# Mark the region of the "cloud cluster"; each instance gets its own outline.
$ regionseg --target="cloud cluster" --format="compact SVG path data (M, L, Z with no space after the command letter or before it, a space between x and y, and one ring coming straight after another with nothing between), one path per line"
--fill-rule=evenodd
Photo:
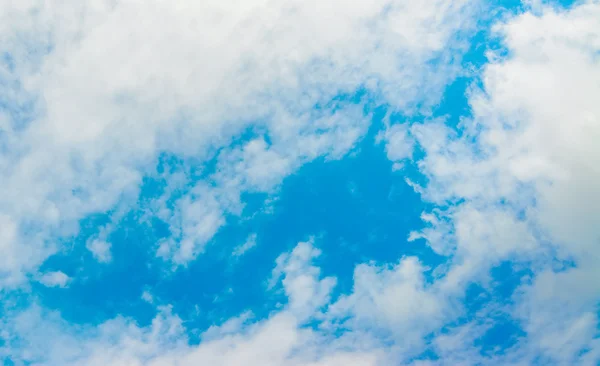
M425 238L437 253L451 256L451 262L441 280L445 287L464 290L468 284L486 281L491 269L506 261L530 269L531 273L513 295L506 313L518 323L527 336L504 356L503 363L597 364L599 355L597 305L600 298L598 275L600 233L594 223L596 209L600 203L600 171L597 164L600 154L596 141L600 134L600 110L597 101L600 91L600 3L590 0L569 10L559 10L548 7L537 8L539 14L526 13L495 26L494 30L504 41L506 55L489 53L490 61L483 70L481 87L473 89L468 97L473 115L462 120L459 133L438 121L410 126L410 134L425 151L426 157L417 163L430 182L419 190L428 199L445 207L422 216L431 226L412 238Z
M281 308L274 311L265 319L254 319L252 314L245 313L222 324L211 327L202 334L200 345L190 345L182 322L169 306L162 306L150 325L142 328L132 320L119 317L96 326L74 326L64 321L59 314L34 305L24 310L9 310L1 324L3 345L0 349L0 356L33 364L48 365L188 365L207 364L228 366L254 364L266 365L363 366L408 362L424 349L424 336L436 330L452 317L453 307L435 287L426 285L423 273L425 269L416 257L403 258L397 264L386 266L363 264L356 267L352 292L333 301L332 292L336 285L336 278L323 276L314 262L322 254L313 241L299 242L292 251L278 256L274 267L271 288L281 289L288 301Z
M357 345L349 339L335 337L326 327L323 331L306 326L311 321L326 322L320 309L329 303L329 296L335 283L334 278L320 278L319 269L311 263L320 253L311 242L301 242L290 254L283 254L278 258L273 277L282 286L290 301L282 310L274 312L268 319L255 321L245 315L230 320L219 326L213 326L204 333L199 346L188 345L185 331L179 318L171 312L170 307L163 307L149 327L140 327L130 320L120 318L109 321L96 328L78 328L66 323L56 314L35 306L3 320L3 335L4 346L0 348L0 355L37 364L62 365L195 365L199 364L224 365L245 365L250 364L273 365L373 365L384 356L374 345Z
M600 1L587 1L565 10L541 6L497 24L493 29L505 47L504 53L490 53L479 83L468 94L471 114L453 129L440 118L415 124L390 126L382 134L389 158L398 164L413 157L412 144L418 144L424 155L416 164L427 182L415 189L437 208L421 215L428 227L411 235L409 240L422 239L448 262L431 271L416 257L404 257L392 264L362 263L355 268L352 291L334 297L336 279L320 275L318 242L302 242L275 261L271 287L284 293L288 301L263 320L246 313L205 331L199 345L190 345L182 320L164 306L149 327L139 327L133 320L118 318L94 327L70 325L55 314L34 305L25 310L6 309L0 325L0 356L40 365L362 365L412 364L417 365L527 364L594 365L600 361L597 306L600 299L600 234L595 225L595 211L600 203L600 150L596 142L600 137ZM53 8L43 1L4 3L0 44L7 48L1 76L8 86L0 91L19 111L3 108L0 167L6 188L0 194L0 246L6 254L0 261L3 285L15 284L56 249L52 238L71 234L78 220L93 212L103 212L136 192L139 182L162 152L202 159L216 152L216 169L169 206L163 196L155 202L154 213L168 222L173 236L161 243L158 254L182 265L192 260L224 223L226 213L240 213L240 192L269 192L299 166L320 156L340 157L347 153L370 126L362 102L334 99L362 88L401 111L433 103L455 68L451 59L460 27L469 27L471 6L459 1L287 2L205 2L201 4L138 1L79 2ZM464 306L467 290L474 284L493 294L495 277L490 272L504 263L525 270L509 299L493 299L472 315ZM509 348L483 353L477 343L494 324L492 313L513 320L524 334ZM65 286L69 279L57 271L39 277L47 286ZM249 125L261 133L238 145L228 146ZM90 250L101 253L103 247L90 244Z
M0 264L2 287L19 284L50 255L60 249L57 239L76 235L81 218L135 202L142 177L152 173L158 157L165 153L202 162L224 148L250 127L263 134L241 148L223 153L215 181L220 185L216 192L199 187L177 204L169 220L176 239L161 246L161 254L181 264L193 259L221 225L224 213L239 210L239 192L245 189L267 190L304 162L322 155L342 156L367 129L369 120L357 101L338 99L362 89L397 108L413 109L435 103L448 79L458 70L453 60L462 45L455 35L474 26L471 15L477 10L478 2L428 2L379 0L370 2L320 1L213 1L173 3L169 1L103 0L52 2L42 0L4 1L0 5L0 94L4 101L0 110L0 172L3 188L0 194L0 246L5 254ZM213 207L201 213L196 205Z

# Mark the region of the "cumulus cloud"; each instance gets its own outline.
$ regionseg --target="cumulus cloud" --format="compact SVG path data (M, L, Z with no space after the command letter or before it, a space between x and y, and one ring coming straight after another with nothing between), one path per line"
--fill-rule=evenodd
M39 282L48 287L59 287L63 288L67 286L71 278L62 271L56 271L54 272L49 272L44 274L39 278Z
M352 100L359 89L375 100L407 113L436 103L445 84L459 71L452 58L462 46L456 35L472 26L472 15L478 4L464 1L280 2L261 1L188 3L120 1L67 2L53 6L34 0L0 4L0 48L5 55L0 66L0 94L13 107L0 110L0 170L5 188L0 192L0 286L17 286L59 247L57 239L75 235L78 221L92 213L104 212L137 196L141 178L150 173L161 152L201 161L215 157L215 169L197 183L172 175L174 186L190 186L184 194L172 199L170 189L149 210L168 224L172 235L159 243L157 255L183 266L198 256L231 215L243 212L242 192L270 192L303 164L322 156L336 160L349 152L369 128L370 116L364 100ZM303 242L276 259L271 284L287 301L263 320L244 314L209 329L198 346L190 345L181 319L168 307L162 307L151 325L142 328L132 320L119 317L95 327L69 325L56 314L34 305L25 310L7 308L1 322L1 357L36 364L85 365L240 365L523 364L596 365L600 359L598 324L600 234L595 225L600 198L599 141L600 135L600 2L587 0L566 11L531 2L534 9L504 20L493 28L507 52L489 54L480 81L468 94L471 113L455 130L438 118L415 124L389 125L382 134L388 158L398 164L412 157L414 143L425 153L416 164L427 180L414 188L436 208L421 215L427 228L411 233L409 241L423 240L448 262L431 271L416 257L403 257L395 263L363 263L355 267L352 291L335 297L336 278L323 276L316 262L321 253L313 241ZM469 285L491 286L491 270L506 261L529 270L507 302L494 300L476 315L468 315L462 303ZM497 312L515 322L525 333L512 348L483 355L476 343L494 324L489 315ZM99 260L111 257L102 233L87 244ZM69 279L63 272L49 272L39 278L47 286L66 286ZM231 145L250 126L256 136Z
M385 141L385 148L388 159L394 162L393 170L396 170L402 168L402 162L408 159L412 158L415 143L413 138L410 136L409 129L407 124L395 124L386 129L386 131L379 136L380 141Z
M362 365L367 366L394 363L405 363L425 348L424 337L458 314L448 297L434 286L427 285L424 276L425 269L415 257L404 258L394 266L377 266L373 264L361 264L355 268L353 291L335 300L331 296L336 284L336 278L322 276L320 268L315 264L321 253L312 240L300 243L288 253L283 253L276 259L270 288L283 292L287 301L265 319L256 319L250 314L246 313L209 328L202 336L198 346L189 345L186 330L180 318L168 307L160 307L156 317L148 327L140 327L131 319L119 317L96 326L75 326L61 319L60 315L35 305L23 310L6 309L10 315L4 318L1 327L5 347L0 349L0 355L9 359L44 365L98 365L105 364L142 365L194 365L198 364L231 365L259 364L264 365ZM144 292L145 301L152 301L150 293Z
M379 1L349 3L340 1L214 1L179 4L158 0L147 3L135 1L72 1L56 4L35 0L3 2L0 9L1 77L1 94L10 107L1 109L0 161L3 189L0 198L2 232L13 233L2 238L2 247L7 249L2 269L4 285L16 283L58 249L55 239L76 234L78 221L90 214L107 211L120 202L135 200L142 177L152 173L157 157L163 153L204 161L250 126L264 129L271 143L257 139L221 158L227 169L214 178L228 187L207 196L222 196L209 212L198 212L191 198L184 198L174 213L180 223L173 227L177 240L163 245L158 253L182 264L193 259L220 226L224 212L239 210L237 192L244 188L267 190L304 162L322 154L344 155L366 130L368 118L354 102L332 103L335 97L363 89L395 107L410 110L435 103L448 79L459 70L453 58L463 45L455 35L474 26L471 15L478 10L478 2L456 1ZM16 242L32 255L20 256ZM187 209L205 217L188 218Z
M62 320L58 314L33 306L2 321L4 347L0 348L0 355L14 359L37 364L58 365L195 365L199 364L224 365L244 365L248 364L275 365L355 365L360 366L375 365L385 355L373 345L360 345L338 340L327 330L313 329L306 324L315 318L320 308L329 302L329 295L335 282L332 278L321 278L318 268L312 262L320 253L311 242L301 242L289 253L282 254L277 260L274 272L282 278L277 286L282 286L289 300L288 304L264 320L253 321L245 315L209 329L198 346L189 346L181 319L174 315L170 307L162 307L150 326L140 327L129 319L119 318L107 322L94 329L89 327L74 327Z
M312 265L312 260L318 257L321 253L319 249L314 248L311 242L300 242L291 253L282 255L276 259L277 265L273 272L273 277L272 282L281 280L285 293L289 300L288 307L299 318L305 317L310 314L314 314L315 310L320 308L329 303L329 298L331 291L336 283L335 279L330 277L319 279L320 271L318 267Z
M495 30L506 46L507 56L489 54L490 63L483 70L481 88L474 88L469 95L472 117L462 121L462 136L437 121L412 126L411 131L425 151L427 156L418 164L431 182L420 190L427 199L440 203L463 201L423 216L431 226L413 237L425 237L435 251L452 255L452 261L443 280L448 287L465 288L466 284L482 280L491 268L506 260L530 264L534 278L524 281L514 296L514 304L508 312L528 335L504 359L504 363L529 363L536 359L553 364L594 364L598 363L597 316L596 307L600 297L597 269L600 234L594 223L594 212L600 202L598 161L600 153L595 142L600 132L600 112L597 101L600 83L598 52L600 48L600 3L589 0L567 11L539 6L537 15L525 13L495 26Z
M425 268L416 257L403 258L397 265L383 267L367 264L358 265L354 273L354 287L352 293L339 299L330 309L330 314L342 319L349 319L343 322L343 326L353 331L347 336L369 338L376 334L380 341L386 341L392 343L397 358L405 361L412 356L417 356L424 348L424 337L440 328L444 323L458 315L459 310L447 294L442 293L436 286L428 285L424 277Z
M86 245L87 248L99 262L104 263L110 262L112 260L111 249L111 244L103 240L97 239L93 239L88 241Z

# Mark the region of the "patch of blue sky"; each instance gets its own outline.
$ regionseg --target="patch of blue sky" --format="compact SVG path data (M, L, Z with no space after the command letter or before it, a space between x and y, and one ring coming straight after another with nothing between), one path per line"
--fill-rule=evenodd
M98 263L86 247L86 242L112 220L113 212L90 216L81 222L78 235L68 240L67 250L49 258L40 271L62 271L75 279L68 288L48 288L36 283L34 291L49 309L59 309L68 322L97 324L118 315L134 317L141 325L147 324L155 313L154 308L141 299L142 292L149 288L157 300L172 304L176 312L194 323L192 328L203 329L246 310L265 315L272 310L271 294L265 293L264 283L271 271L276 257L310 235L320 236L318 246L332 247L324 250L328 256L345 258L353 265L365 258L384 260L386 251L395 250L393 243L387 245L388 235L384 226L392 223L409 207L416 210L401 236L394 232L394 238L404 241L412 224L418 224L418 198L399 176L393 176L382 146L373 146L374 129L351 158L330 162L322 160L309 164L284 182L273 215L266 214L258 215L268 195L248 192L241 197L246 206L242 217L228 215L226 227L220 230L197 260L173 273L169 273L168 265L153 256L157 241L170 235L168 225L154 217L140 221L140 217L151 201L163 195L173 173L182 171L186 178L184 184L168 196L168 207L198 182L207 180L216 169L217 157L201 163L168 155L160 156L155 173L144 178L137 207L118 221L106 241L111 243L112 259L111 263ZM259 250L249 253L232 266L231 251L251 233L258 234ZM338 98L334 103L357 103L365 96L362 92ZM239 145L259 135L250 128L233 143ZM345 242L345 248L352 251L354 258L332 249ZM384 210L366 206L366 202L382 204ZM363 242L371 248L365 252L356 247ZM353 275L351 266L346 266L348 279ZM378 219L395 212L385 223ZM403 206L394 204L399 200L405 201ZM331 263L346 263L338 258ZM369 221L375 225L363 225Z
M404 181L404 174L393 173L381 145L374 145L375 130L371 131L352 156L336 161L319 160L308 164L284 182L271 214L262 214L246 221L229 217L228 224L218 233L198 259L172 274L166 272L166 266L153 256L152 250L158 239L169 235L166 224L152 220L149 226L141 225L137 219L138 213L132 212L120 221L117 228L107 239L112 245L112 262L108 264L98 263L84 246L88 238L97 234L97 228L110 222L110 215L95 215L82 222L79 236L72 241L72 249L49 259L40 270L60 270L77 279L66 289L48 288L36 284L35 290L43 304L51 309L58 309L68 322L96 324L119 315L132 317L141 325L147 324L155 314L154 307L140 299L144 289L150 289L157 300L172 304L175 312L185 319L189 329L204 329L249 309L259 317L266 316L278 301L285 301L284 297L265 292L265 282L270 275L276 257L312 235L316 237L316 245L325 252L320 263L324 275L335 275L339 278L338 293L351 290L353 269L356 264L371 260L385 263L405 255L417 255L426 262L439 259L422 243L405 244L409 232L421 226L419 215L425 206ZM241 258L232 266L230 262L233 247L241 243L251 233L257 233L258 247ZM141 201L162 194L165 182L148 178L142 188ZM244 200L249 208L247 214L263 205L266 195L258 193L245 195ZM162 164L173 166L185 164L175 158L165 157L158 171L166 171ZM205 173L199 173L196 179L205 179ZM170 199L176 199L184 190Z
M308 239L307 235L315 235L315 245L323 251L320 265L324 276L335 275L339 278L338 290L346 292L350 289L353 269L356 264L369 260L387 262L409 253L424 255L430 254L428 249L415 244L405 245L409 231L420 225L419 215L423 207L418 197L406 184L402 176L391 173L391 164L386 161L382 148L374 147L371 139L367 137L356 155L334 162L315 162L307 165L296 174L286 180L279 199L275 204L274 215L265 216L265 224L258 230L259 250L241 259L240 267L254 266L268 250L273 252L264 261L264 265L260 267L272 268L273 259L282 251L289 250L299 241ZM271 244L262 242L266 237ZM257 280L269 274L265 272Z
M523 282L527 282L531 277L533 273L527 266L520 266L510 261L504 261L490 270L490 282L484 286L474 285L470 288L465 301L467 312L465 320L470 321L476 320L487 324L488 328L481 337L475 340L474 346L478 347L484 356L498 355L517 344L519 338L524 336L525 332L517 321L511 318L509 311L512 304L512 297ZM480 312L484 314L482 319L478 319Z
M41 271L62 271L76 279L66 288L48 288L36 283L34 290L43 305L60 311L66 321L76 323L98 324L118 315L131 317L141 325L148 325L157 310L140 298L144 290L150 290L157 303L172 304L176 313L183 318L193 340L203 330L250 309L258 318L266 317L284 297L274 291L266 292L266 284L278 255L314 235L316 245L324 252L319 261L324 276L335 275L339 281L334 296L351 291L354 266L365 261L392 262L404 255L416 255L430 265L441 260L422 242L407 243L408 234L422 225L419 216L426 206L404 180L406 172L393 172L382 145L373 143L381 123L380 119L351 155L338 161L318 160L308 164L283 182L271 213L260 213L267 195L259 193L242 195L247 207L242 217L229 216L227 225L218 233L200 256L186 267L170 274L168 265L154 257L155 242L169 235L168 225L156 219L140 224L139 217L144 205L120 219L116 229L106 240L112 244L112 261L107 264L97 262L85 246L87 240L98 233L98 228L111 222L111 213L91 216L81 223L79 235L72 240L69 250L52 257L42 266ZM141 190L140 202L162 195L165 183L156 178L148 178ZM253 233L257 235L258 247L232 262L231 251ZM185 162L172 157L164 157L159 164L158 173L182 166ZM199 173L196 179L206 179L206 175Z
M42 267L40 271L62 271L75 280L66 288L45 287L40 284L33 284L34 290L43 305L60 311L65 320L75 323L83 323L96 325L119 315L130 316L143 325L147 325L155 314L155 309L140 298L145 286L152 286L160 276L160 270L151 266L155 256L152 252L155 234L145 226L139 225L134 211L124 217L118 224L118 228L105 239L111 243L111 263L99 263L86 247L86 241L98 233L98 227L110 222L108 215L101 215L85 220L81 225L81 234L72 241L70 248L48 259Z
M516 321L504 313L503 315L495 317L491 317L487 320L494 323L481 338L475 340L474 346L479 348L482 355L488 357L502 355L509 349L518 344L519 340L525 336L526 334L517 321Z
M582 1L578 0L550 0L546 2L552 5L557 6L564 9L568 9L572 7L576 4Z

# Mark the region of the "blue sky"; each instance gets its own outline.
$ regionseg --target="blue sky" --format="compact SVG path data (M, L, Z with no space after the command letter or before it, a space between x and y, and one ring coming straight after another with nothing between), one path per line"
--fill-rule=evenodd
M266 1L150 2L66 2L60 5L34 1L0 4L0 134L0 253L0 358L6 365L315 365L600 365L599 300L600 234L594 221L600 200L597 139L600 135L600 64L600 3L596 1L437 1L383 0L360 2L290 0L276 3Z

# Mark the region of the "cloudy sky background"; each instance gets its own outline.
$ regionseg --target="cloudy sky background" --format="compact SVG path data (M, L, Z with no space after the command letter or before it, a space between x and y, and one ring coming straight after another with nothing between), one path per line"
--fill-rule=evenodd
M600 233L597 210L600 200L600 1L380 0L365 1L269 0L144 1L136 0L2 0L0 6L0 359L7 365L269 365L277 366L466 365L596 365L600 363Z

